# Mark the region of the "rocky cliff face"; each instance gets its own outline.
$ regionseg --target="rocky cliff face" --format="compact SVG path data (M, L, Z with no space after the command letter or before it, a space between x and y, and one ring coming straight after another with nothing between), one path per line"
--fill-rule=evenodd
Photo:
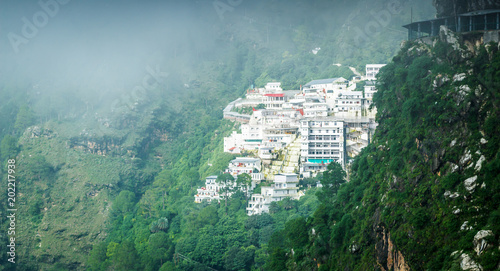
M375 100L379 111L379 127L373 144L380 145L379 150L369 157L380 164L387 163L386 174L395 174L384 178L388 183L387 193L380 202L384 209L375 244L378 266L383 270L406 270L410 269L446 270L458 268L462 270L497 270L500 262L498 246L499 229L496 225L498 208L498 173L492 173L498 170L498 103L494 97L498 91L498 78L494 74L500 64L500 44L484 44L480 42L467 45L463 37L442 27L439 38L428 44L421 41L406 44L405 48L381 74L379 93ZM403 119L409 121L411 125L402 124ZM473 8L472 2L466 8Z
M457 14L460 14L473 11L489 9L500 9L500 0L433 0L433 4L436 8L437 12L437 17L453 16Z
M389 270L400 271L407 271L411 269L405 261L404 257L400 251L398 251L391 239L391 236L384 227L380 227L379 231L380 231L377 235L379 241L376 243L375 248L377 252L377 264L381 270L385 271Z

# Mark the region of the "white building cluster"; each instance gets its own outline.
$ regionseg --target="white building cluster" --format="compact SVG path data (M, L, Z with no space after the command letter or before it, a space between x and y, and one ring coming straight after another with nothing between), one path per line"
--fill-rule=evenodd
M279 82L268 83L265 87L248 90L245 99L239 99L231 104L231 110L227 106L224 112L225 118L241 121L240 132L235 131L228 137L224 138L224 152L239 154L244 152L251 153L260 158L237 158L230 163L227 172L235 176L244 172L249 174L255 182L265 179L274 179L272 186L262 186L261 194L253 195L247 210L249 215L267 212L271 202L280 200L284 197L298 198L298 174L302 177L311 177L325 170L330 162L337 162L345 166L348 157L354 157L368 144L376 126L375 120L376 108L371 107L374 94L376 90L374 81L378 72L384 64L368 64L366 68L366 78L373 81L366 81L362 91L357 90L358 77L351 82L343 77L314 80L302 86L300 90L283 90ZM239 105L256 107L260 103L265 109L253 110L251 115L241 116L231 112L232 108ZM217 190L210 190L212 181L207 178L207 186L199 190L197 202L206 194L215 199ZM257 159L259 166L255 166ZM288 157L294 155L294 159Z
M210 176L206 178L204 187L197 189L197 193L195 196L195 203L201 203L204 199L208 202L216 201L220 201L223 196L231 196L234 192L231 190L239 189L237 186L237 182L238 176L244 173L248 174L251 177L252 181L250 188L254 187L263 180L263 174L260 172L261 168L261 159L257 158L241 157L237 157L229 163L228 167L225 171L225 173L229 173L234 178L233 182L226 184L217 182L217 176ZM243 192L248 193L244 185L242 187ZM226 190L226 185L231 188Z

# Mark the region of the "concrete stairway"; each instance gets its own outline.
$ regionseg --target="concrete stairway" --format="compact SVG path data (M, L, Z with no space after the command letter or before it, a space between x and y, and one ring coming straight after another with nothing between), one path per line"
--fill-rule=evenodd
M297 137L287 148L287 153L281 173L298 173L299 171L299 162L301 145L301 141L300 137Z
M283 150L285 154L282 160L278 160L272 161L271 165L263 170L264 175L267 180L273 180L275 174L286 173L297 173L299 170L299 160L300 156L301 140L299 136Z

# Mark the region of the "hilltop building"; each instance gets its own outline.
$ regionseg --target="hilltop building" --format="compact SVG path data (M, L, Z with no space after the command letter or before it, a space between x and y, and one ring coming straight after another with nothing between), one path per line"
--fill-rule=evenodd
M327 104L323 101L318 100L316 101L310 101L303 103L303 107L304 117L307 118L327 117L329 112L329 109Z
M226 171L236 177L243 172L250 174L255 184L267 176L275 180L271 187L262 187L262 194L252 195L252 202L247 210L250 215L265 212L272 201L280 200L279 192L284 186L280 186L280 178L292 178L286 174L300 174L300 177L310 177L326 170L329 163L335 161L345 167L349 157L357 156L363 148L368 145L377 125L375 121L376 108L370 108L376 90L376 80L365 81L363 91L357 91L356 84L360 81L358 77L353 83L341 77L309 81L300 91L283 90L278 82L268 83L265 87L247 91L246 100L235 101L235 105L250 106L258 101L265 104L265 109L253 110L246 123L240 124L241 133L234 132L224 139L224 151L231 153L252 152L261 159L257 161L261 168L247 163L244 159L253 160L257 158L238 158L232 161ZM373 80L383 64L370 64L366 67L369 78ZM291 192L297 187L287 184L287 196L294 198L296 193Z
M365 79L368 80L376 80L376 76L382 67L383 67L387 64L367 64L366 67L366 72Z
M241 133L233 132L232 136L224 138L224 152L239 153L244 150L254 152L262 161L255 158L238 158L232 161L226 171L236 177L242 173L251 174L254 184L266 177L261 172L275 180L271 186L261 188L261 193L253 195L247 209L249 215L268 212L271 202L280 200L286 197L298 198L298 187L293 183L298 182L297 172L303 177L310 177L326 170L329 163L335 161L345 166L348 157L354 157L368 144L377 124L374 120L376 108L370 109L376 89L375 81L365 81L364 91L356 91L356 84L341 77L310 81L299 91L283 91L279 83L268 83L265 88L248 91L246 97L254 100L238 101L237 105L254 102L260 98L267 109L254 110L247 123L240 124ZM383 65L367 65L367 70L373 78ZM205 191L199 192L201 200L203 193L210 194L211 190ZM256 163L266 165L261 167L255 167Z

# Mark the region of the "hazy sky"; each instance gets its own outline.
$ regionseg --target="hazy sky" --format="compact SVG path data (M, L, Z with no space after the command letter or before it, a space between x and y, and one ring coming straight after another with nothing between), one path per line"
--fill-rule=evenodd
M0 3L0 83L11 85L21 82L36 85L65 86L69 87L86 85L90 87L109 88L118 88L136 84L143 78L148 66L161 65L162 70L173 67L164 67L175 54L192 54L212 45L211 37L212 25L221 19L209 1L140 1L120 0L105 1L57 0L25 1L3 0Z
M292 29L305 20L314 21L318 29L347 27L347 18L352 15L358 20L359 15L377 21L368 15L355 13L358 0L313 1L309 2L304 1L290 2L274 0L264 1L234 0L149 0L145 1L133 0L0 0L0 86L38 87L39 91L82 88L102 92L116 92L132 88L140 83L148 72L148 67L158 67L163 72L178 71L180 66L188 66L200 61L200 57L216 57L217 50L225 54L220 38L230 28L230 36L237 32L241 41L246 42L242 37L249 36L251 41L271 39L273 34L287 31L293 35ZM386 10L385 3L378 1L377 9ZM409 10L408 0L392 0L403 4ZM404 32L397 27L393 27L397 33ZM367 4L361 8L372 9ZM283 42L277 38L278 46Z

